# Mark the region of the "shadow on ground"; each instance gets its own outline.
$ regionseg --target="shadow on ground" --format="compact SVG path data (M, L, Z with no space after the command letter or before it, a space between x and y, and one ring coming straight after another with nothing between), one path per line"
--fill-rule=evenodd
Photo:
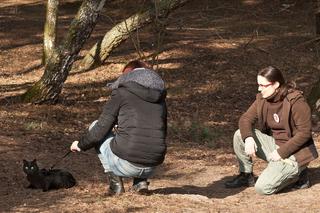
M166 195L173 194L186 194L201 195L210 198L219 198L223 199L223 198L237 194L246 189L244 188L246 187L242 187L234 189L227 189L224 187L224 183L232 178L235 178L232 176L227 176L206 186L202 187L197 186L193 185L186 185L179 187L169 187L161 188L153 190L150 190L150 194L162 194Z
M235 177L233 176L226 176L221 179L210 184L204 187L201 187L193 185L186 185L179 187L166 187L153 190L150 190L150 194L161 194L165 195L176 194L188 194L199 195L204 196L210 198L215 198L222 199L239 193L246 189L246 187L242 187L238 188L230 189L224 187L224 183L229 180L230 180ZM320 169L318 168L310 168L309 171L309 176L311 184L311 187L320 183ZM291 188L287 188L280 192L281 193L287 193L295 190L290 187Z

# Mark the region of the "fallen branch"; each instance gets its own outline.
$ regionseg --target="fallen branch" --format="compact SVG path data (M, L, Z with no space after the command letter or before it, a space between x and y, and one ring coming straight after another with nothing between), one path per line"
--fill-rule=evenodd
M308 45L312 43L316 42L320 40L320 37L315 37L317 38L314 38L310 40L306 41L295 46L292 48L299 48L303 46Z

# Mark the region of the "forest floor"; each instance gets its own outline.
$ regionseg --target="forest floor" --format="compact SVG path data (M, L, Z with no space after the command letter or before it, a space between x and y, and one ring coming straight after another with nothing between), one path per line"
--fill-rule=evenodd
M319 212L320 178L320 158L309 164L312 187L304 190L285 192L269 196L260 196L251 188L225 189L223 183L237 174L237 162L232 150L232 139L239 117L253 101L257 92L256 75L258 70L269 65L277 66L307 94L319 76L319 43L315 36L312 1L281 0L261 1L257 0L229 1L218 1L202 0L192 1L170 15L157 61L159 65L157 70L167 83L168 93L168 152L164 163L159 168L150 182L150 195L139 195L128 192L118 197L105 197L107 182L97 157L92 149L84 153L73 153L61 161L72 142L78 139L91 122L97 118L110 93L105 85L118 77L122 66L128 61L137 58L141 52L147 55L157 50L157 32L152 25L142 29L117 48L102 66L88 72L78 72L75 65L64 86L59 102L54 105L36 105L11 102L9 97L21 94L41 77L44 70L41 66L43 30L45 11L44 1L34 0L2 0L0 6L0 212ZM22 159L38 161L41 168L48 168L58 161L57 167L70 171L78 181L76 187L45 192L25 188L28 184L22 169ZM81 52L81 56L116 23L134 12L134 1L125 1L108 2L92 35ZM78 1L65 1L60 1L58 41L61 41L79 5ZM263 161L256 159L254 172L257 176L266 165ZM318 149L320 145L320 138L315 130L313 134ZM131 186L131 180L125 179L126 190ZM140 41L140 51L133 47Z

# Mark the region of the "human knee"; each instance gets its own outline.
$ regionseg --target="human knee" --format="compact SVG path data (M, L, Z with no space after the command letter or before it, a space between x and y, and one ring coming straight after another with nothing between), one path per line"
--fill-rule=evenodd
M236 146L238 146L241 142L242 144L242 139L241 134L239 128L234 134L233 141L233 145Z
M264 183L264 184L259 182L258 180L255 185L255 190L258 194L263 195L270 195L274 193L275 193L276 190L269 184Z

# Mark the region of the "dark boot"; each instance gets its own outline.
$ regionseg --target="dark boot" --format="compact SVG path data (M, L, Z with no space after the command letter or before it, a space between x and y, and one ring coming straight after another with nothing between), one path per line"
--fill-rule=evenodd
M249 187L254 186L255 182L254 175L252 173L248 173L240 172L240 174L238 175L233 179L229 181L225 182L225 187L228 188L232 188L245 187Z
M119 195L125 191L124 189L123 182L121 177L117 176L112 172L108 172L106 173L108 178L109 184L109 188L107 194L108 195Z
M141 194L144 194L148 192L148 187L149 183L146 178L134 178L133 181L132 190L135 192L137 192Z
M310 187L311 186L308 173L308 168L304 169L299 175L299 178L297 182L294 184L293 189L297 190L298 189L305 189Z

